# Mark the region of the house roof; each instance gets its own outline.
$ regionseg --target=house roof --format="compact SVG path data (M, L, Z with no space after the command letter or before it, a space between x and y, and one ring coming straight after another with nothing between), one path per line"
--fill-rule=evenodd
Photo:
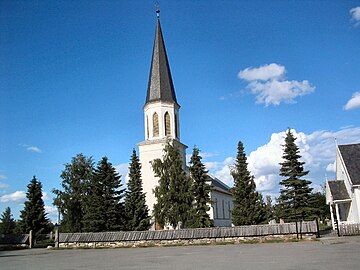
M155 36L151 65L148 85L146 101L145 105L151 102L162 101L167 102L174 103L178 105L176 98L173 82L170 70L169 62L168 60L160 23L159 17L157 20Z
M328 181L328 184L332 198L334 201L339 200L343 200L350 199L350 197L347 191L345 184L343 180L335 180L331 181Z
M211 186L213 190L217 190L227 194L231 195L231 188L224 183L220 180L213 176L209 175L209 177L211 181Z
M360 143L356 144L340 145L338 147L340 152L351 181L353 185L360 185Z

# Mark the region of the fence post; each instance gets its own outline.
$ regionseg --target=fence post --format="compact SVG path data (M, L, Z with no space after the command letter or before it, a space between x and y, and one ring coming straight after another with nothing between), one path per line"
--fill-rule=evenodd
M59 248L59 227L56 223L55 228L55 248Z
M319 224L319 220L317 219L315 219L316 223L316 238L320 238L320 233Z
M33 230L30 230L29 235L29 247L30 249L33 248Z

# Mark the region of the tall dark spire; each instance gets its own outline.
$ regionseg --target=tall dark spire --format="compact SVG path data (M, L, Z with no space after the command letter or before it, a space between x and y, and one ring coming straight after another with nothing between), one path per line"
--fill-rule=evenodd
M157 19L155 37L152 58L150 73L147 92L146 102L145 104L152 102L159 101L169 102L173 103L178 104L177 102L170 69L161 28L159 16L159 11L157 8Z

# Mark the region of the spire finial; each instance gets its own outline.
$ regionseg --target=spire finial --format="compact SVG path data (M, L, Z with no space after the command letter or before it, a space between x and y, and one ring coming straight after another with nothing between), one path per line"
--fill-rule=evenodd
M159 2L156 1L155 4L156 11L156 15L159 20L160 17L160 7Z

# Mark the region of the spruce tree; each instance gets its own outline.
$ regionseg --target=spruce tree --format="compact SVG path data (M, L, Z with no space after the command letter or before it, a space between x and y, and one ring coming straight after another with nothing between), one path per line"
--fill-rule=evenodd
M131 158L131 161L129 169L129 180L127 184L128 190L126 191L125 200L126 227L127 230L135 231L148 230L151 226L148 206L146 205L145 194L143 191L141 173L141 165L138 157L134 148Z
M284 177L279 184L282 185L279 198L279 209L281 217L287 221L294 221L301 220L311 215L312 209L310 202L312 188L310 188L311 181L306 180L301 178L308 174L308 171L305 171L303 166L305 163L298 160L301 158L299 149L295 142L297 140L289 128L286 134L284 151L283 156L284 162L280 163L281 166L280 171L280 176Z
M61 226L61 231L68 232L79 232L83 231L83 219L85 204L85 199L87 195L88 187L90 181L93 173L93 161L92 157L87 157L82 154L79 154L72 158L71 162L65 165L65 169L61 172L62 186L63 190L54 189L53 192L56 196L54 203L59 209L62 215Z
M109 161L107 157L103 157L99 162L97 167L94 172L89 183L88 188L87 196L85 200L84 215L83 222L85 231L99 232L102 231L115 231L124 229L124 206L121 200L125 189L122 189L121 178L118 174L115 169Z
M0 234L14 234L15 227L16 225L15 221L12 216L10 207L7 207L3 213L0 220Z
M209 216L208 212L210 209L209 205L210 201L210 195L211 187L209 183L208 184L209 179L208 172L205 167L201 160L202 158L199 154L199 148L194 147L190 162L190 166L189 168L190 174L193 184L194 208L194 214L193 218L191 222L191 227L201 228L206 227L210 227L212 223Z
M31 229L35 235L42 233L48 233L51 229L51 224L46 216L44 204L42 197L43 195L42 190L42 186L41 182L37 180L35 175L26 188L28 188L26 195L27 200L25 202L25 206L20 215L20 228L22 233L28 233Z
M243 142L239 141L237 149L237 155L235 164L231 171L231 174L234 180L233 197L233 201L232 220L233 224L237 226L244 225L249 225L258 224L264 222L266 218L266 215L262 198L261 194L256 191L256 187L255 183L254 178L250 173L247 167L247 159L244 150Z
M191 218L191 214L193 198L191 189L192 189L191 179L186 174L183 167L183 162L177 147L168 143L167 143L164 149L164 153L163 160L157 159L152 162L152 165L155 176L159 178L159 185L154 190L157 201L154 206L154 210L155 222L162 226L168 223L174 228L176 228L180 221L183 227Z

